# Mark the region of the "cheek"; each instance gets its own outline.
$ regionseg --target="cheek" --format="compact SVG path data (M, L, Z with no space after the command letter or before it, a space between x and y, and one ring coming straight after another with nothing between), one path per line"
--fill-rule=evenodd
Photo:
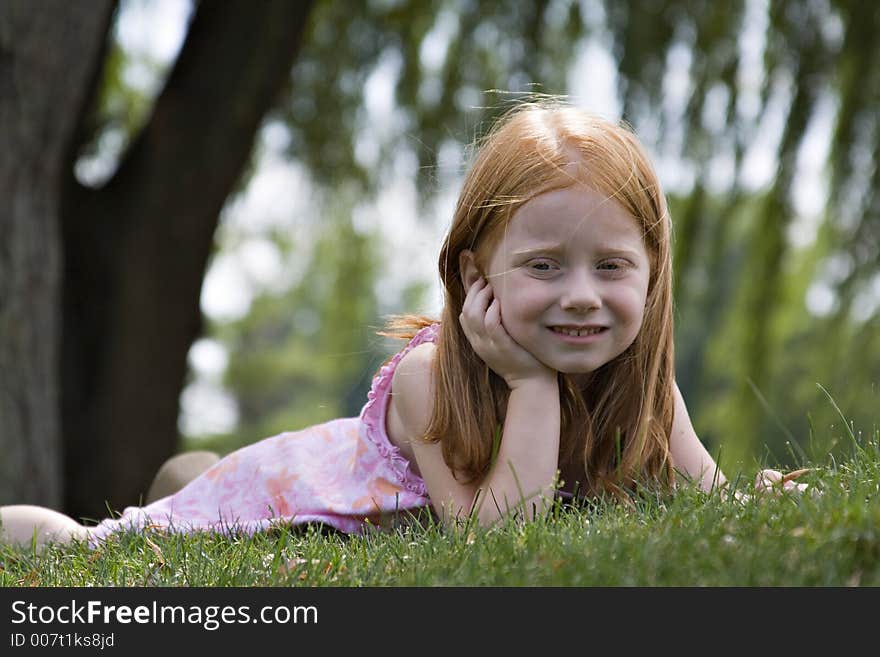
M525 278L518 279L512 276L506 278L496 290L495 295L499 299L504 317L512 321L538 318L546 309L548 304L546 286L539 285L533 280Z
M619 294L615 297L616 312L622 324L626 326L628 330L632 332L634 337L640 328L644 318L646 299L646 289L640 286L620 290Z

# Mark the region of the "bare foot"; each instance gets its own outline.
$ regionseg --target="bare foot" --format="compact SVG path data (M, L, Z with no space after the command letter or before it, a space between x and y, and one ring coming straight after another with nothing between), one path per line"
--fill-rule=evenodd
M218 462L220 458L218 454L208 451L189 451L177 455L170 458L161 466L154 479L147 494L146 502L150 503L176 492Z
M0 507L0 541L25 547L30 545L33 539L39 547L51 542L68 543L73 539L86 539L87 529L68 516L45 507L30 505L11 505Z

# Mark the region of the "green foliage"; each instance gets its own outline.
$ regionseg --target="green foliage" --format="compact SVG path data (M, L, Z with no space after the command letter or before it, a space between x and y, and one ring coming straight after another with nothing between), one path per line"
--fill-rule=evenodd
M94 552L82 544L51 546L42 552L0 546L0 586L380 586L880 586L880 434L876 430L870 440L849 441L844 459L826 459L815 472L803 478L817 493L766 495L741 498L704 493L686 485L670 498L643 496L632 507L602 502L582 508L557 506L547 517L525 524L511 519L489 530L467 524L444 531L429 517L402 520L389 530L370 530L360 537L321 532L314 526L297 530L284 527L249 537L225 538L210 534L118 534ZM737 488L746 492L750 475L737 479Z
M305 260L299 280L282 293L264 291L254 301L250 312L238 321L218 326L216 334L231 354L224 383L238 401L240 420L234 435L195 441L201 448L212 447L224 452L257 439L340 417L357 415L365 401L371 380L370 375L387 355L387 347L374 333L381 325L379 302L374 288L377 272L375 235L359 233L351 223L351 203L343 191L334 203L328 203L315 229L316 237L310 251L300 244L290 246L284 257Z
M304 165L319 187L332 193L351 184L367 203L393 177L414 176L423 208L438 190L437 161L444 146L470 144L510 102L528 93L566 94L591 82L596 73L577 62L585 47L605 47L613 56L622 118L633 125L653 153L669 155L693 182L668 191L676 237L674 257L678 378L700 434L714 452L722 445L733 463L756 457L765 449L781 460L806 449L817 458L833 449L841 424L816 384L826 387L850 417L865 421L878 403L880 346L876 331L878 262L880 258L880 114L875 109L880 93L880 14L871 2L774 0L768 3L667 0L655 3L556 0L528 3L399 0L356 3L317 2L287 90L269 119L280 119L290 131L289 156ZM300 242L287 251L288 257L315 263L296 290L259 297L250 316L234 326L213 328L234 354L227 381L243 410L238 442L355 411L381 350L369 327L379 323L374 295L376 239L333 246L333 238L354 240L345 230L327 230L318 246ZM831 125L831 142L825 165L827 198L816 237L798 235L799 159L808 149L813 126ZM126 130L135 131L144 100L125 86L119 49L111 51L103 99L97 120L114 127L127 114ZM758 190L750 180L749 150L768 143L775 148L772 177ZM386 124L376 120L367 89L380 69L388 77ZM818 284L835 296L830 313L818 315L805 301ZM719 161L731 171L720 185L710 174ZM668 84L684 77L688 88L679 99ZM397 164L401 152L417 164L403 173ZM345 272L340 255L354 250L355 260ZM390 312L414 309L408 298Z
M655 152L673 149L683 166L692 166L695 180L688 196L670 203L676 230L675 261L678 377L700 433L714 452L722 445L733 463L742 463L766 450L781 460L809 447L818 458L833 443L815 444L813 428L824 431L837 422L815 384L827 384L849 414L862 420L876 405L880 354L869 321L845 313L828 320L813 315L805 300L832 256L852 253L853 267L829 285L843 310L859 305L857 290L870 288L878 257L876 157L858 143L877 144L880 131L869 99L880 93L874 34L880 14L860 2L838 1L829 6L780 0L763 9L743 2L582 3L560 2L534 3L511 12L508 4L437 2L368 3L352 13L332 3L321 4L314 17L314 32L294 72L287 118L293 132L292 155L306 162L318 180L336 181L341 172L351 171L370 188L384 179L359 163L352 145L366 115L359 85L379 62L392 61L396 67L395 101L404 126L386 137L378 161L387 163L399 149L413 151L419 160L418 179L423 197L431 197L436 156L446 140L465 144L482 133L492 117L525 92L568 93L571 83L592 73L572 66L580 47L601 42L615 57L623 114ZM809 247L793 247L798 158L809 128L825 112L828 93L841 99L828 166L830 185L825 227ZM775 117L780 123L776 173L765 189L746 187L746 151L770 137L764 125ZM689 92L679 113L667 108L669 92L664 85L681 52L688 53ZM709 178L710 163L727 157L734 167L724 190ZM447 38L438 57L426 57L422 49L440 36ZM742 49L746 31L754 44L766 43L764 51ZM358 34L342 44L330 34ZM869 174L860 176L855 161L865 163ZM680 145L666 137L681 131Z

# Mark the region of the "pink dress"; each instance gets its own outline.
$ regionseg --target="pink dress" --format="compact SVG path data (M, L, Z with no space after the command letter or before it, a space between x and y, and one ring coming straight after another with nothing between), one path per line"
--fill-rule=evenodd
M280 524L323 523L346 533L359 533L370 523L376 525L392 514L427 506L429 502L424 481L410 470L410 463L390 441L386 432L385 421L393 374L402 357L420 343L436 341L439 325L434 324L419 331L374 377L367 401L358 417L339 419L294 432L286 432L244 447L228 455L176 493L142 507L127 507L120 517L105 520L90 530L89 543L96 545L114 531L149 526L183 532L202 531L251 533Z

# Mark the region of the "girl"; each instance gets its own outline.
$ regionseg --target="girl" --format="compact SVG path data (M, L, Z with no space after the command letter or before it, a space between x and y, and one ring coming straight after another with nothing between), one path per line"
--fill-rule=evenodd
M378 371L361 415L262 440L220 459L178 491L89 528L49 509L24 505L0 508L4 539L17 542L84 539L95 545L118 529L158 526L172 530L256 531L278 523L322 522L344 532L357 532L397 512L428 506L446 523L472 514L485 526L512 512L531 518L547 509L555 494L619 495L640 485L669 490L681 475L707 490L727 482L696 435L674 379L669 215L659 181L642 146L631 131L558 102L526 103L511 110L486 137L466 178L438 263L446 298L440 322L410 315L391 322L391 334L408 339L408 344ZM762 471L755 485L763 489L783 479L778 471ZM176 457L165 471L189 457Z

